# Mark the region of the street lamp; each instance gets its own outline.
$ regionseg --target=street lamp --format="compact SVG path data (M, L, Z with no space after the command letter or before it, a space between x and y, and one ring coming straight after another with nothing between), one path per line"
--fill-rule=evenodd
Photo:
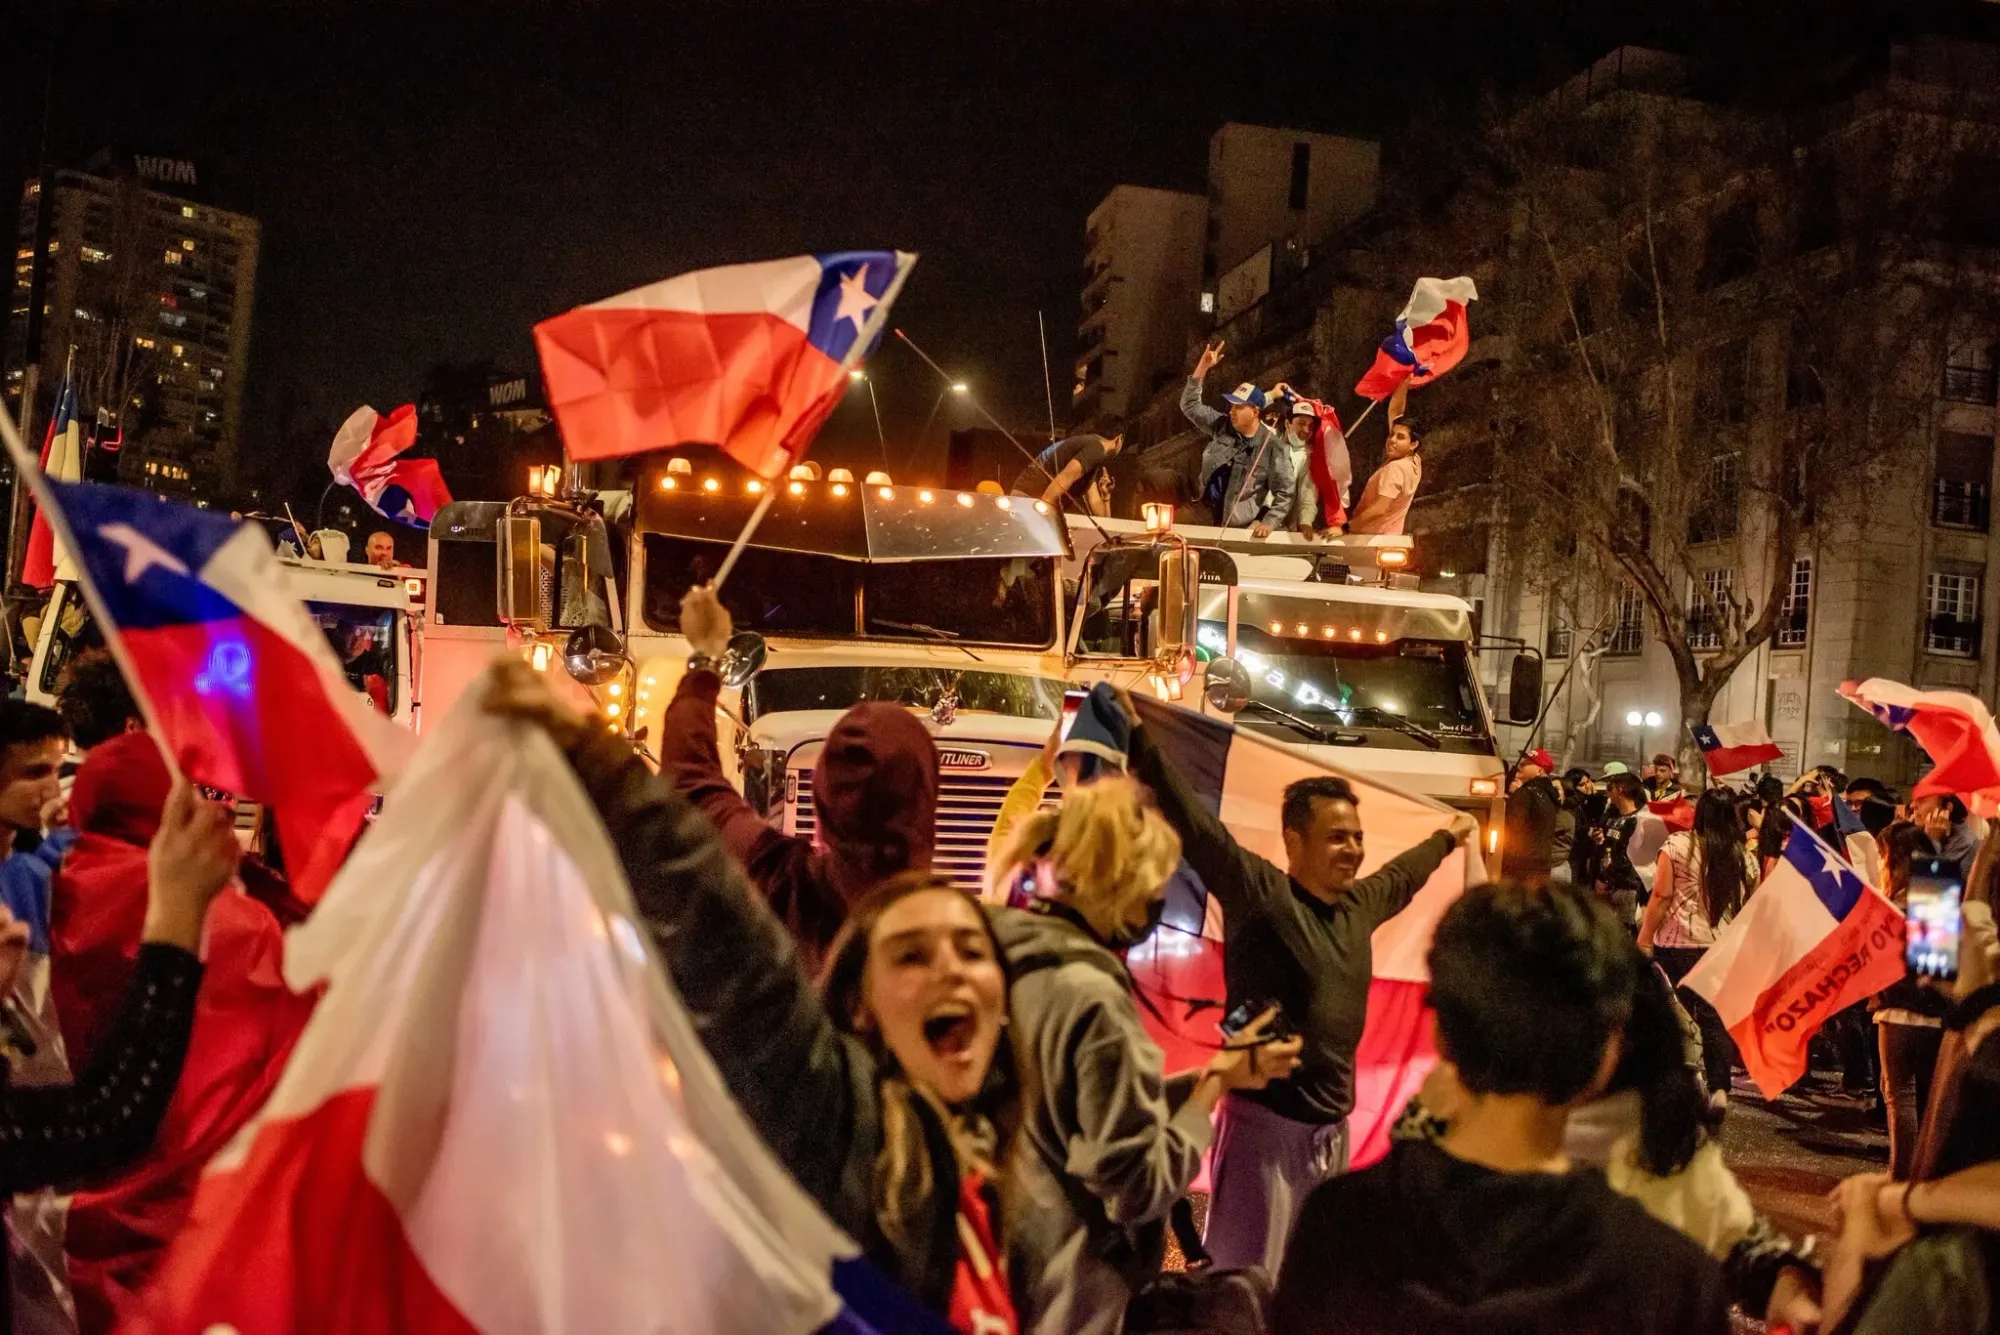
M1663 727L1664 719L1661 713L1655 710L1640 711L1635 709L1626 712L1625 719L1628 726L1641 729L1641 743L1642 761L1644 758L1643 754L1648 748L1647 739L1651 731Z
M961 381L954 381L950 387L952 392L958 394L964 394L969 392L969 386L967 382Z

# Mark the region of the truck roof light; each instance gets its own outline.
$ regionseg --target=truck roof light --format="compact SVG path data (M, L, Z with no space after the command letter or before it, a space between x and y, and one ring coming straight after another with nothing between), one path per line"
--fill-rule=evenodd
M1046 515L1050 513L1050 508L1047 502L1038 499L1034 503L1034 508L1037 514Z
M834 468L826 474L828 482L852 484L855 480L851 470L844 468Z
M1324 638L1331 639L1336 638L1338 633L1338 628L1332 625L1328 625L1322 628L1322 634Z
M1471 779L1468 787L1469 795L1473 797L1490 797L1497 796L1499 792L1499 779L1491 777Z
M1295 629L1295 633L1300 636L1308 634L1309 628L1306 623L1301 622L1296 624Z
M880 470L875 470L868 473L865 478L866 485L893 485L893 480L888 472Z
M1375 635L1375 639L1378 644L1384 644L1388 642L1389 637L1386 631L1378 630Z
M666 475L661 478L660 485L661 489L665 491L672 491L676 490L678 485L677 480L673 475Z
M930 504L934 499L934 493L928 489L923 489L918 491L918 501L923 504Z
M764 484L762 480L757 478L752 478L746 484L746 492L751 495L760 495L764 489Z
M996 507L1003 511L1010 511L1012 507L1010 498L1004 495L996 497Z
M667 464L667 473L671 475L692 476L691 460L685 457L675 457L670 459Z
M1384 567L1400 568L1406 566L1409 560L1409 553L1407 549L1393 548L1386 548L1378 551L1378 563Z
M830 490L831 494L837 498L843 498L849 493L849 488L846 483L836 481L831 485Z
M720 487L720 483L718 479L712 476L703 479L701 484L704 491L711 493L719 491Z
M803 462L796 465L790 470L788 477L793 480L802 481L820 481L820 473L819 466L812 462Z
M961 492L956 495L956 502L962 507L970 507L973 503L973 496L969 493Z
M805 489L803 482L798 480L793 480L788 483L787 491L794 496L799 496L803 494Z
M1350 641L1359 642L1363 636L1363 630L1359 627L1355 627L1350 630Z
M1282 622L1274 621L1270 622L1267 628L1270 634L1277 635L1282 634L1284 627Z
M877 492L878 496L881 500L888 501L894 498L894 489L890 486L879 486Z

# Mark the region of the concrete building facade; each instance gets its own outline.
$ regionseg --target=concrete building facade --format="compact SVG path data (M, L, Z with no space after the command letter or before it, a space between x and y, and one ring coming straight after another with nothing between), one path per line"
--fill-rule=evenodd
M1120 184L1090 213L1086 231L1086 260L1071 416L1080 427L1121 420L1152 395L1180 362L1197 307L1208 203L1201 195Z

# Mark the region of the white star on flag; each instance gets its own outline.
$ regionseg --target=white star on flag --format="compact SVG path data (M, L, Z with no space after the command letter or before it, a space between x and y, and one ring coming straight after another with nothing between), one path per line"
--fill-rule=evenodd
M1822 872L1831 876L1837 886L1841 883L1843 876L1848 874L1849 868L1829 846L1821 843L1816 847L1823 860Z
M190 573L188 567L179 559L129 524L118 522L101 526L98 530L99 536L124 549L126 556L123 575L126 584L134 583L152 567L159 566L186 578Z
M879 304L879 299L866 291L867 265L863 264L857 271L840 279L840 295L835 317L836 322L844 319L852 322L858 335L861 330L868 311Z

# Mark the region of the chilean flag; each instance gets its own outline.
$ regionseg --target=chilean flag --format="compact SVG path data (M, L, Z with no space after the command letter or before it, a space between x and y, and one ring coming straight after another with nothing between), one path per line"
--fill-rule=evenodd
M1754 1082L1767 1098L1775 1098L1807 1072L1809 1038L1835 1013L1904 977L1904 918L1880 892L1866 883L1841 856L1804 826L1794 822L1782 853L1764 880L1683 983L1712 1004L1728 1028Z
M190 780L273 806L299 896L315 901L360 831L375 788L400 766L410 735L378 715L348 683L326 637L297 598L263 528L125 488L49 480L59 521L109 622L126 675L147 700L154 731Z
M268 1101L210 1168L128 1335L531 1335L614 1335L639 1331L697 1335L948 1335L943 1323L898 1294L787 1172L738 1107L653 952L610 837L568 761L541 729L485 714L482 684L434 730L315 914L286 938L284 977L297 992L325 991Z
M1711 777L1719 777L1781 758L1783 753L1762 725L1753 721L1715 725L1701 724L1691 726L1692 737L1703 754Z
M1468 303L1477 299L1476 285L1470 277L1445 279L1419 278L1411 297L1396 322L1395 332L1381 343L1372 366L1356 385L1356 395L1377 401L1388 397L1406 380L1418 387L1456 367L1469 349Z
M1293 415L1302 407L1310 410L1316 421L1307 449L1307 465L1321 502L1324 517L1311 515L1310 520L1315 526L1344 527L1348 517L1346 505L1353 474L1350 452L1337 412L1331 404L1293 394Z
M713 443L765 479L778 477L797 461L848 386L847 372L871 351L916 256L905 252L867 251L813 255L699 271L664 280L554 317L534 327L549 399L571 460L625 456L692 443Z
M61 481L74 482L82 480L82 442L74 380L67 374L58 391L55 411L41 454L41 468L47 476ZM22 578L25 583L37 589L48 589L55 583L58 567L67 555L46 518L37 506L30 529Z
M1888 726L1916 738L1935 766L1912 789L1912 799L1933 795L1958 795L1974 813L1989 818L2000 814L2000 731L1986 705L1973 695L1950 691L1922 691L1888 679L1873 678L1841 685L1840 694Z
M334 481L354 488L372 508L385 517L414 527L427 528L439 509L453 500L435 459L400 457L416 442L417 424L414 405L405 404L383 418L371 407L358 408L338 430L327 459Z
M1282 867L1286 861L1280 819L1283 789L1296 780L1332 773L1347 780L1355 790L1366 840L1363 876L1445 827L1454 813L1440 803L1400 791L1361 774L1326 766L1299 750L1213 718L1138 695L1134 700L1152 740L1164 758L1223 820L1242 846ZM1372 969L1365 1025L1354 1062L1355 1106L1349 1122L1353 1166L1362 1167L1386 1154L1393 1125L1436 1061L1426 995L1429 979L1426 959L1436 923L1467 886L1485 881L1484 864L1455 849L1404 910L1377 928L1372 937ZM1170 1071L1201 1066L1221 1042L1216 1023L1223 1016L1222 912L1190 867L1184 865L1170 885L1161 928L1126 957L1136 985L1153 1003L1146 1020ZM1188 1014L1187 999L1211 999L1219 1004Z

